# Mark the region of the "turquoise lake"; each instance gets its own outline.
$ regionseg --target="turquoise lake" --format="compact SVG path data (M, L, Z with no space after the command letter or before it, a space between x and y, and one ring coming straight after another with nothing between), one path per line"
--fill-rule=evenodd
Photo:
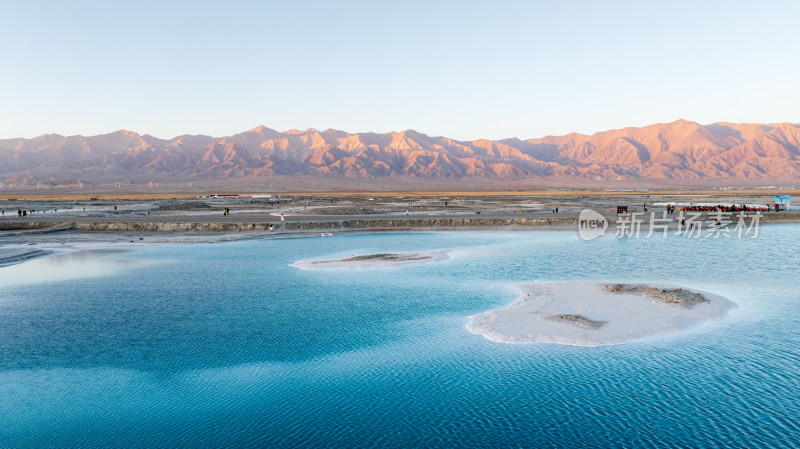
M798 447L800 439L800 225L762 225L758 239L604 238L585 242L569 231L399 233L249 240L217 244L112 246L69 252L0 268L0 448L145 448L564 447ZM714 293L738 303L727 317L690 330L611 346L583 347L552 344L503 344L471 334L466 328L467 316L512 303L518 296L515 284L569 280L671 283ZM301 259L416 250L447 250L450 260L394 267L302 270L289 265Z

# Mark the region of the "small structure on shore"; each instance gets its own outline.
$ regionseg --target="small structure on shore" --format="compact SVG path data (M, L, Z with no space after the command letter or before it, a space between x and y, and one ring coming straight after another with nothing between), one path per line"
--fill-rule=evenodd
M779 210L789 210L791 197L788 195L776 195L775 199L775 203L778 207Z

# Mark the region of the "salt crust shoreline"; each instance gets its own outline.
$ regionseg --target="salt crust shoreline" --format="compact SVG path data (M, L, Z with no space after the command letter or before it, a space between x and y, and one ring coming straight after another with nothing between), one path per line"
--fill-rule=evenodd
M710 320L722 318L735 306L733 302L720 296L672 285L660 284L605 284L579 281L568 282L531 284L520 286L522 294L516 301L508 306L468 317L467 330L493 341L505 343L554 343L579 346L596 346L617 344L632 340L690 329Z
M53 254L53 251L31 247L33 248L10 247L0 247L0 267L4 267L21 263L38 258L47 256Z
M302 269L358 268L369 268L392 267L413 264L438 262L449 259L449 254L444 251L420 251L418 252L392 252L365 254L354 254L348 257L342 257L334 259L306 259L290 264L290 266Z

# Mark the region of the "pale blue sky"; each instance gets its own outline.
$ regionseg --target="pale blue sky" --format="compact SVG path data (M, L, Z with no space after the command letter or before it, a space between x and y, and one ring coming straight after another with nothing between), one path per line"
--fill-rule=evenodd
M88 135L127 129L166 138L186 133L225 136L262 124L280 130L309 127L382 132L408 129L460 139L517 137L526 138L577 131L586 133L684 118L700 122L800 122L800 1L723 2L669 1L298 1L266 2L136 1L0 1L0 137L31 137L49 132Z

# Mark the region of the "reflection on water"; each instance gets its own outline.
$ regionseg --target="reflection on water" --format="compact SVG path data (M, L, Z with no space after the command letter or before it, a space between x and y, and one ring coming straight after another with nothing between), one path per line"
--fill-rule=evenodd
M151 262L140 259L131 259L116 257L119 255L130 251L121 249L94 248L83 250L65 252L32 260L0 269L0 289L21 286L98 277L112 276L125 270L145 266Z

